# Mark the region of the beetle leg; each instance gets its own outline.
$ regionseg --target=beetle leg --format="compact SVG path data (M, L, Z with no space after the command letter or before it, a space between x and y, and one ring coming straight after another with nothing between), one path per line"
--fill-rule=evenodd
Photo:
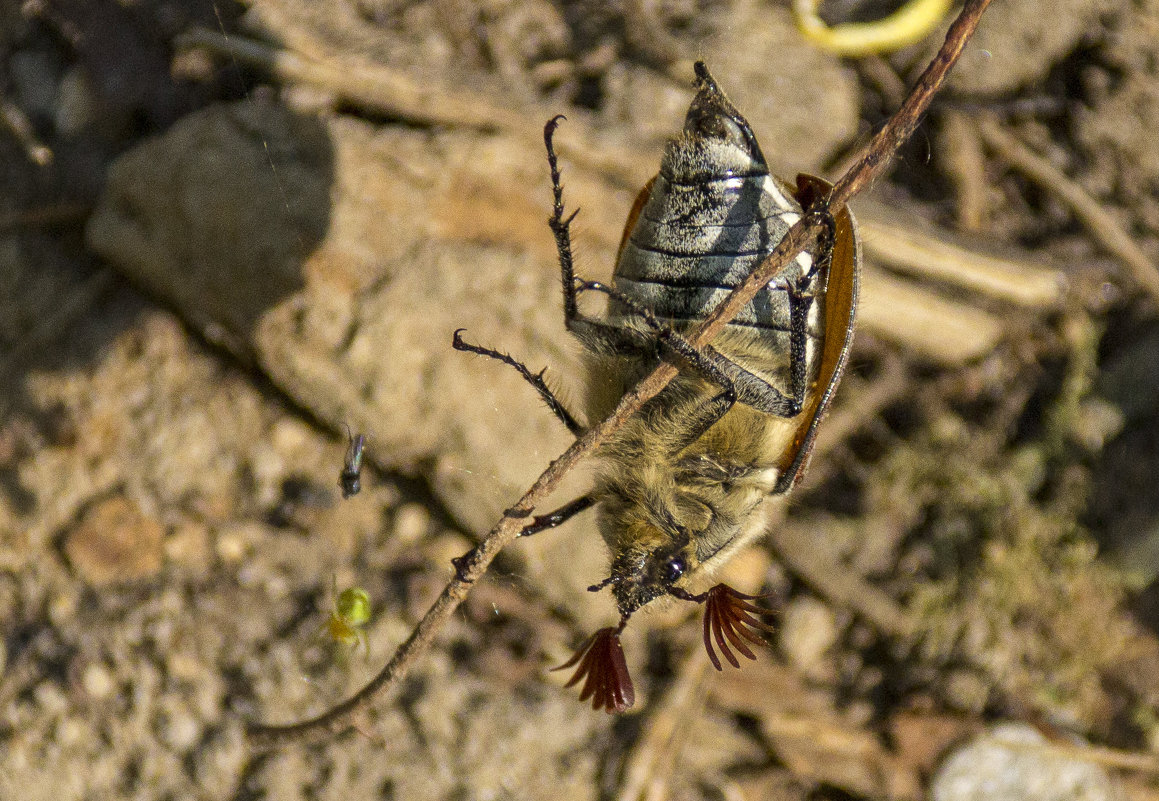
M790 312L790 341L789 345L790 389L797 406L797 414L804 401L807 386L807 315L812 302L812 296L805 294L791 283L787 290Z
M674 454L678 454L686 448L696 442L719 420L732 408L736 401L735 395L723 392L700 404L686 419L681 437L673 443L671 449Z
M596 498L590 495L584 495L547 514L537 516L519 532L519 537L527 537L545 530L559 526L577 514L591 507L597 502Z
M688 366L708 380L719 386L735 401L737 392L732 378L723 371L717 361L708 357L671 326L659 320L652 311L610 286L599 282L576 279L576 287L577 291L600 291L625 306L634 314L641 318L655 333L658 340Z
M559 114L546 123L544 129L544 140L551 177L553 194L553 211L548 223L555 237L560 266L563 287L565 320L569 323L578 317L578 309L574 287L574 264L570 236L570 224L578 213L578 209L565 218L561 174L553 143L554 133L564 116Z
M564 210L562 177L553 143L554 134L561 120L566 118L558 114L546 123L544 129L544 140L552 183L553 199L553 210L548 222L555 238L560 266L564 305L565 327L574 335L592 352L604 355L633 355L646 353L648 347L630 332L580 315L578 308L576 284L570 234L570 225L578 213L578 209L565 217Z
M828 269L834 243L836 239L836 220L825 204L819 202L816 206L807 210L807 215L819 221L823 227L823 233L819 234L816 249L816 254L824 254L820 257L813 255L809 269L802 272L792 284L799 298L806 299L813 299L817 293L807 291L808 286L816 275L823 269Z
M579 281L578 289L601 291L625 305L655 331L660 342L696 373L723 389L722 395L706 401L694 422L701 434L727 412L733 402L737 401L768 414L788 418L795 417L802 410L806 389L805 343L808 303L794 302L790 294L790 386L793 396L787 396L760 377L708 346L701 350L696 348L678 331L657 319L652 312L613 288L600 283Z
M463 329L459 329L454 332L452 346L457 350L473 353L495 359L514 368L536 391L552 412L568 429L576 437L580 436L585 429L554 394L543 379L544 370L534 373L522 363L508 354L492 349L467 343L461 337Z

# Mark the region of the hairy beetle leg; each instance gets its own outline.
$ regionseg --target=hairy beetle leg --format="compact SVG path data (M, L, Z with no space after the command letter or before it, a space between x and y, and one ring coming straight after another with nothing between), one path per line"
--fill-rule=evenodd
M459 329L454 332L452 346L456 350L473 353L497 360L512 367L532 386L555 416L563 423L574 436L580 436L585 429L568 410L547 385L543 378L546 368L535 374L521 362L508 354L489 348L468 343L462 339L462 334L465 329Z

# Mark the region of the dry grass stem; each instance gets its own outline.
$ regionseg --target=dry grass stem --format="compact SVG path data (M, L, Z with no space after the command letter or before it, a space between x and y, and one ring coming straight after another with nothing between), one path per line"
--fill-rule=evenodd
M917 801L923 797L920 778L891 755L871 732L843 721L785 711L769 713L761 718L762 732L770 739L795 776L804 779L832 784L853 795L871 798L888 798L897 801Z
M1063 273L1030 259L986 254L953 242L949 237L915 221L899 220L896 211L890 211L877 204L869 203L858 209L866 258L909 274L939 280L979 294L1032 309L1045 310L1056 308L1064 298L1067 283Z
M1006 749L1031 752L1078 762L1094 763L1110 768L1153 774L1159 774L1159 756L1150 753L1126 751L1109 747L1059 742L1044 742L1040 743L1028 742L1002 741L1001 746Z
M624 777L616 796L618 801L640 801L658 792L665 798L666 782L679 758L684 738L689 734L688 722L698 719L704 704L703 684L708 671L705 655L700 649L692 649L679 667L676 677L658 702L650 705L650 712L626 761Z
M989 312L947 299L912 283L900 280L866 264L859 306L859 325L874 329L884 337L901 344L908 350L942 365L960 365L991 352L1001 339L1003 332L1003 321Z
M0 120L20 144L29 160L41 167L45 167L51 164L54 158L53 152L38 139L32 124L22 109L15 103L8 98L0 97Z
M887 352L882 355L882 363L877 376L870 381L851 373L842 379L842 391L845 402L831 413L818 435L816 449L818 455L827 454L865 424L866 420L876 418L881 410L908 392L909 387L901 360L896 354ZM803 481L801 487L821 485L830 478L835 466L830 459L817 459ZM780 524L780 520L770 521L770 527Z
M887 107L899 107L906 97L906 87L901 78L891 65L882 57L878 55L871 55L856 60L856 67L864 78L880 93L883 104Z
M771 530L770 538L780 560L820 596L836 606L852 610L867 620L882 634L899 639L907 639L913 634L915 626L903 608L890 597L855 573L825 557L815 546L816 532L805 532L790 525L783 525Z
M231 36L205 28L193 28L175 38L175 46L185 49L200 48L264 69L285 83L305 83L330 92L337 98L373 113L383 114L417 123L488 130L510 129L525 122L506 108L489 103L476 96L445 92L438 87L420 83L395 70L375 65L355 65L321 61L286 49L270 46L245 37Z
M957 227L963 231L977 232L983 229L986 213L986 191L985 159L977 131L965 112L958 110L946 110L938 140L943 162L954 184L956 192L956 207Z

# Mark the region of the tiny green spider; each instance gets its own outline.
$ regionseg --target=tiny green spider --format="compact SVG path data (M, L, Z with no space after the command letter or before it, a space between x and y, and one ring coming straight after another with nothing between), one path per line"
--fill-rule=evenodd
M333 586L335 597L335 605L322 629L334 643L341 643L356 650L360 642L364 647L369 659L369 641L367 633L363 627L369 622L372 614L371 603L368 593L360 587L350 587L338 593L336 577L333 577Z

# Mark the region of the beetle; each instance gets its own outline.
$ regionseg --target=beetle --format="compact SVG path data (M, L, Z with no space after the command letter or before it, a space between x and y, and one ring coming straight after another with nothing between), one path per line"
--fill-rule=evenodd
M641 189L624 227L611 286L576 278L569 231L576 212L565 217L562 184L553 138L561 117L550 120L543 130L555 201L549 222L557 244L563 288L564 324L586 350L586 419L594 422L607 416L627 391L663 361L673 362L681 372L600 447L600 469L593 491L556 512L537 519L523 534L555 526L588 506L598 505L600 531L611 552L610 576L590 589L610 587L620 614L620 625L600 630L560 669L579 664L572 684L587 678L580 698L612 712L629 708L633 695L618 636L634 611L658 598L669 596L706 603L704 642L715 667L722 669L713 642L732 665L739 666L729 646L754 659L745 641L761 641L749 628L763 628L753 598L721 584L695 596L688 589L765 531L765 517L759 511L767 496L788 493L806 473L819 425L828 410L850 355L859 287L860 247L856 223L847 208L830 214L823 203L828 183L802 174L793 187L773 177L751 127L713 79L703 62L696 62L696 89L681 134L667 145L657 175ZM818 245L795 256L709 344L697 349L685 336L764 260L807 209L824 215L828 232ZM542 377L504 353L463 342L460 329L453 338L454 348L498 359L516 368L573 434L580 436L586 428L553 394ZM599 319L581 314L577 300L584 291L608 296L607 314Z

